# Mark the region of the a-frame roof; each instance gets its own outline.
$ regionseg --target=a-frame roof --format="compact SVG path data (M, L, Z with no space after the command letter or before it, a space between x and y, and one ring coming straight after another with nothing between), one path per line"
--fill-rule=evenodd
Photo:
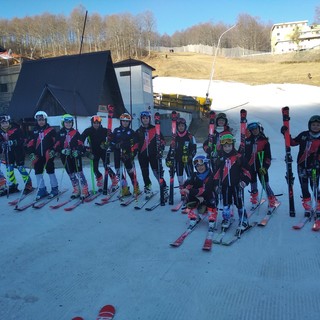
M110 51L103 51L101 52L89 53L31 61L25 61L22 65L21 70L9 108L8 112L12 118L17 120L25 118L32 118L36 111L45 106L45 98L50 91L50 96L61 106L64 112L79 116L90 116L97 113L99 105L105 105L112 104L115 108L115 118L125 111L125 109L112 61ZM49 108L48 113L49 116L56 116L57 109Z

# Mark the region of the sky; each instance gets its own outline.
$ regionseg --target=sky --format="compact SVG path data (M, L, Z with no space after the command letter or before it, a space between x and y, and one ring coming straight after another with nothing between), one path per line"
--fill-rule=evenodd
M217 23L222 22L228 25L232 25L236 23L239 14L248 14L258 19L263 23L278 23L304 20L308 20L310 25L314 20L316 7L320 6L320 2L316 0L310 0L302 2L298 0L293 0L289 2L272 0L266 1L240 0L223 1L207 0L200 0L195 3L194 1L176 0L134 0L90 0L86 1L72 0L41 1L27 0L15 0L14 7L10 1L3 1L1 5L0 14L0 18L10 19L16 17L21 18L40 14L47 12L54 14L63 14L68 16L74 8L81 4L87 10L89 15L94 13L98 13L102 16L125 13L130 13L136 15L148 11L153 12L157 25L157 32L162 35L165 34L171 35L177 31L182 31L194 25L208 22Z
M270 185L281 201L281 205L265 227L255 227L230 247L214 244L210 252L205 252L201 249L208 230L206 217L185 240L181 247L173 248L169 246L188 227L188 217L178 212L171 212L169 204L152 211L135 210L132 203L129 207L120 206L118 200L101 207L89 202L68 213L62 209L51 210L48 205L39 210L31 208L19 213L9 206L7 197L0 197L0 244L1 248L0 269L0 319L47 320L70 320L76 316L82 316L85 320L96 319L98 311L103 305L112 304L117 308L114 320L174 320L189 319L206 320L210 319L269 320L319 320L320 304L315 301L319 294L319 280L316 280L320 263L320 233L311 231L312 223L308 223L302 230L293 230L292 226L304 216L300 197L301 193L296 169L297 147L292 147L296 217L289 217L288 190L285 178L285 154L284 139L279 130L282 124L281 107L290 106L290 126L293 137L307 129L308 120L312 114L319 114L320 87L295 84L272 84L257 86L214 80L210 89L210 97L215 97L216 102L215 111L225 111L238 143L240 138L240 108L248 110L248 121L260 121L271 144L272 162L269 172ZM155 90L162 92L170 91L196 95L207 87L209 81L158 77L154 79ZM59 200L63 201L71 196L71 182L60 167L56 172L60 187L69 189ZM250 219L250 223L261 221L268 209L265 202ZM227 232L226 239L232 237L237 226L238 218L235 212L236 220ZM220 209L214 239L221 230L222 213ZM91 188L90 165L85 163L84 172ZM143 182L139 164L136 159L137 177L141 187ZM249 209L249 188L245 188L245 206ZM158 185L152 173L150 173L154 191L158 189ZM165 180L169 182L169 171L165 165ZM21 175L16 171L17 182L22 186ZM203 141L198 141L198 154L203 153L201 146ZM45 174L45 184L49 188L49 176ZM177 190L174 199L175 205L180 198ZM17 194L9 195L9 200L17 198ZM5 165L0 162L1 169L5 171ZM22 202L29 203L31 196ZM33 170L31 176L36 185ZM149 202L158 201L158 196Z

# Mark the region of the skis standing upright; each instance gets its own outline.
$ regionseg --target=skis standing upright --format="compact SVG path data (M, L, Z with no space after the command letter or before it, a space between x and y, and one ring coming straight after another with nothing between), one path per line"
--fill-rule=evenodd
M292 168L292 157L290 143L290 127L289 120L290 122L289 111L289 107L287 106L282 108L283 124L287 129L284 134L285 144L285 149L286 175L285 177L288 185L289 205L289 211L290 217L295 217L294 192L293 194L293 192L294 178Z
M240 112L240 145L239 152L242 154L244 154L245 150L245 144L247 125L247 112L245 109L241 109Z
M210 157L210 164L212 172L214 172L215 168L214 163L214 157L216 150L216 146L214 143L214 138L215 122L215 118L216 114L215 111L211 110L209 114L209 127L208 144L209 150L211 150L209 157Z
M104 182L103 193L106 194L108 189L109 165L110 166L110 141L112 129L112 120L113 116L114 108L113 106L109 104L107 108L108 112L107 132L106 145L106 149L105 168L105 173Z
M161 136L160 123L160 116L159 112L156 112L154 116L155 121L156 137L156 143L158 162L158 173L159 177L160 193L160 205L163 206L165 205L164 190L164 185L165 187L163 175L162 156Z
M173 205L174 201L174 185L175 165L175 157L176 137L176 127L177 115L176 111L172 111L171 120L172 118L172 123L171 127L172 131L172 137L170 146L171 150L169 157L172 162L172 166L170 168L170 179L169 198L169 205Z

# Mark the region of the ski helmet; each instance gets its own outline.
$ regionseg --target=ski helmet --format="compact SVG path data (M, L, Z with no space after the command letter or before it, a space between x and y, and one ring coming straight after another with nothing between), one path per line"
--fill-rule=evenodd
M186 119L181 117L179 117L176 122L177 126L181 124L184 124L185 126L185 130L187 126L186 122Z
M9 115L4 114L0 116L0 120L1 124L3 122L10 122L11 118Z
M91 118L91 123L93 124L95 122L99 122L101 125L102 119L99 115L93 115Z
M235 143L235 139L233 135L230 133L225 133L220 136L220 143L221 145L228 144L233 144Z
M143 117L149 117L150 121L151 119L151 113L148 111L142 111L140 114L140 119Z
M218 127L218 120L223 119L225 122L224 126L227 126L228 125L228 121L227 117L225 113L219 113L218 115L217 113L216 120L216 124Z
M196 169L198 167L196 166L203 165L203 163L206 167L206 169L208 169L209 159L204 155L196 155L193 159L193 164Z
M74 119L72 115L68 114L64 114L61 119L61 126L63 127L65 122L72 122L72 126L74 123Z
M311 126L311 124L315 122L319 122L320 124L320 115L314 115L309 119L308 124L308 130L310 130Z
M132 118L130 114L128 113L124 113L120 115L120 121L127 121L131 122L132 120Z
M46 112L42 111L38 111L38 113L37 111L34 117L34 119L38 120L39 119L43 119L47 120L48 116Z
M254 130L255 129L259 128L259 131L262 132L263 132L264 128L263 128L261 123L257 121L253 121L255 122L251 122L247 125L247 129L250 131Z

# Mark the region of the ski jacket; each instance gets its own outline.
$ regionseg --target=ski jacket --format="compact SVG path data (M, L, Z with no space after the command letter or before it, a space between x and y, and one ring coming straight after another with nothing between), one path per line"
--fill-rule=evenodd
M8 129L6 130L0 128L0 144L2 152L6 152L5 148L8 148L8 153L12 152L15 154L19 154L20 157L25 155L24 154L24 135L21 129L17 124L11 123ZM11 145L7 144L8 142L8 141L12 141Z
M137 138L135 131L130 128L125 128L121 126L117 127L119 128L115 128L112 134L111 147L115 150L120 150L125 154L129 154L132 152L136 155L138 147Z
M96 129L92 126L87 128L83 131L81 135L81 139L84 143L87 138L91 151L94 155L98 155L100 154L102 150L101 148L101 144L105 142L107 137L108 137L108 129L101 126L97 129Z
M34 153L39 156L43 157L45 156L47 151L49 150L53 150L56 142L56 133L55 129L48 124L44 125L46 126L41 127L38 125L35 126L32 134L32 138L28 141L27 147L28 153Z
M81 154L84 150L83 141L81 140L81 136L79 132L76 129L72 128L69 130L65 129L67 128L62 128L58 134L57 137L57 142L56 142L54 147L55 151L59 152L63 149L67 149L76 150L80 152Z
M192 197L202 197L207 201L211 201L212 198L214 198L214 182L213 178L212 173L209 169L208 174L203 180L198 176L197 172L192 173L191 177L184 182L183 187L189 190L189 196Z
M175 159L173 159L177 162L183 162L183 156L184 156L188 157L188 161L192 161L192 160L196 153L197 147L194 136L189 132L187 131L183 134L181 134L177 133L175 139L175 150L174 148L175 155ZM173 152L173 148L171 143L168 153L167 160L171 160L171 156Z
M295 146L299 145L299 150L297 158L297 164L302 168L308 169L312 169L316 163L320 161L320 134L316 137L312 136L309 131L303 131L296 137L290 139L290 145Z
M147 128L143 126L140 126L136 131L136 137L138 145L138 153L142 156L151 157L155 156L156 157L158 152L157 148L156 135L156 130L154 125L149 124ZM160 132L160 137L161 149L163 152L165 145L165 141L163 136Z
M252 135L249 137L245 139L245 157L250 167L256 172L262 167L266 169L270 168L271 162L271 151L270 144L268 138L262 133L258 133L260 134L256 136ZM259 158L258 153L260 152L264 152L262 165L261 166Z
M228 154L222 150L219 152L219 156L217 160L216 171L214 174L214 180L216 186L226 185L224 186L238 186L241 181L245 182L247 186L251 180L250 168L247 162L243 156L234 149Z

